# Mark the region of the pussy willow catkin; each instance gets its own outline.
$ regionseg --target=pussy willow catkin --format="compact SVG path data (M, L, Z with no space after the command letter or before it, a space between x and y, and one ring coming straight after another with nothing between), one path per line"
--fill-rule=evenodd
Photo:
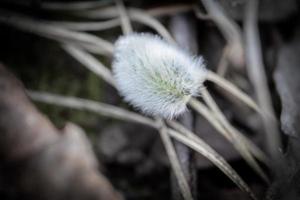
M113 73L116 80L118 89L120 93L125 99L128 102L136 108L148 115L159 116L170 119L180 114L186 110L186 104L191 96L197 96L204 81L206 74L206 70L201 57L194 57L176 46L171 45L159 37L151 34L134 34L120 37L115 44L115 51L113 65Z

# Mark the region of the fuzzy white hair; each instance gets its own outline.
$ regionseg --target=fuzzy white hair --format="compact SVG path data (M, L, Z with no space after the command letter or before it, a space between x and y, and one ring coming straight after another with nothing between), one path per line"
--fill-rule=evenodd
M153 116L159 116L170 119L178 115L186 110L186 104L191 96L197 96L206 76L206 71L201 57L195 58L190 55L176 46L172 46L157 36L149 34L139 34L135 33L130 35L120 37L115 44L115 51L113 65L113 71L119 91L126 101L146 114Z

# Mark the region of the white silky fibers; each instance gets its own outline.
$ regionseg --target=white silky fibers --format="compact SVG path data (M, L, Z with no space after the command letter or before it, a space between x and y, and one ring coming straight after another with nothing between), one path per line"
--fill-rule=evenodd
M115 44L115 51L113 65L113 73L116 80L118 89L121 95L133 106L148 115L155 116L160 116L168 119L172 119L182 113L186 110L186 105L190 97L198 95L205 79L206 71L202 57L193 57L178 47L169 44L158 36L147 34L139 34L135 33L130 35L120 37Z

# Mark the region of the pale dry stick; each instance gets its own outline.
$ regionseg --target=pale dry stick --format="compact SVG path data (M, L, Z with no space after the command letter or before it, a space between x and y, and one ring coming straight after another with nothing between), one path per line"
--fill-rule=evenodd
M208 91L204 88L201 90L202 97L214 114L217 119L218 119L220 123L227 131L232 139L232 143L235 148L239 151L242 156L246 161L261 177L261 178L267 182L269 182L269 181L266 175L261 168L251 153L248 146L244 143L244 140L239 136L244 134L241 133L241 132L234 128L226 118Z
M228 55L230 60L232 64L240 69L242 69L244 65L244 53L242 35L241 31L238 25L226 15L225 11L222 8L217 1L213 0L201 0L201 1L208 13L208 14L216 24L227 41L229 49L229 53Z
M191 191L187 180L184 173L183 172L182 167L179 160L172 141L169 134L168 135L168 130L162 118L159 118L156 120L159 128L158 129L166 151L170 161L171 166L177 179L178 185L182 195L184 200L191 200L193 199Z
M248 187L245 183L228 163L224 160L222 156L221 156L212 148L204 142L201 138L197 137L197 135L189 130L179 123L175 121L168 121L167 124L171 126L173 128L181 133L188 138L197 143L197 147L196 148L201 152L200 154L204 155L220 169L225 174L229 177L232 177L232 181L236 183L242 190L248 190L249 193L253 196L255 195L250 191ZM178 137L176 134L175 138L178 139Z
M202 103L196 99L192 98L191 98L189 102L189 105L196 111L201 115L219 132L229 141L232 142L232 139L225 129L222 126L210 110ZM243 137L244 142L248 147L250 150L256 157L257 158L266 165L268 166L269 162L269 159L265 155L252 141L245 137L246 136L241 135L242 139Z
M259 33L257 22L258 12L258 0L252 0L247 3L246 10L246 14L244 23L245 27L246 55L246 65L250 80L254 87L258 101L263 113L262 118L266 135L265 139L268 152L276 164L280 164L280 148L282 148L280 133L278 129L278 125L276 120L272 103L270 91L268 87L266 72L264 67L262 55L262 51L260 42Z
M124 4L123 0L115 0L118 10L119 14L120 22L121 20L121 27L122 29L124 34L128 34L133 32L133 28L132 27L128 16L127 11Z
M67 97L49 93L32 91L28 90L27 92L30 97L35 101L55 105L75 109L80 110L84 110L92 112L103 116L125 121L138 123L149 126L155 129L160 128L154 120L150 118L126 110L118 107L90 100L83 99L74 97ZM253 194L245 182L241 178L220 155L216 152L207 144L201 139L193 133L189 137L183 135L187 133L178 133L178 132L168 128L168 133L173 137L179 141L193 149L208 159L215 164L240 188L252 196L253 199L255 199Z
M156 128L154 121L152 119L145 117L133 112L130 112L121 108L107 104L85 99L72 97L66 97L58 95L45 92L39 92L27 90L28 95L35 101L56 105L79 110L85 110L93 112L103 116L126 121L134 122L150 126L151 127Z
M72 31L56 26L50 25L52 24L43 23L43 21L38 21L25 16L23 16L10 12L0 10L0 22L5 24L10 25L16 28L26 31L48 38L61 42L67 42L82 46L89 49L93 49L93 51L97 51L102 54L109 55L113 54L113 45L109 42L103 39L93 35L86 33Z
M195 5L193 9L196 17L199 19L204 20L212 20L212 19L209 15L202 12L199 7Z
M67 52L74 58L77 60L87 68L94 73L100 77L111 85L115 87L116 87L116 84L114 79L112 75L111 76L111 71L106 67L97 59L88 53L79 48L72 45L63 45L62 48Z
M87 10L83 10L75 12L71 12L70 14L72 14L76 16L86 17L92 19L109 19L119 17L119 14L117 9L116 6L109 6L111 7L107 7L99 9ZM127 8L128 10L131 8Z
M79 2L68 3L58 2L49 2L51 1L45 2L41 2L41 8L44 9L56 11L71 11L91 9L95 9L101 7L106 6L112 3L112 1L110 0L103 0L99 1L91 1L83 2L85 1Z
M173 5L159 6L155 8L151 8L147 10L146 9L146 13L152 16L153 17L160 17L170 15L178 14L190 11L193 9L194 5L195 4L175 4Z
M119 27L120 23L120 19L118 18L114 18L107 20L103 21L89 22L91 21L79 22L61 21L46 21L46 23L48 23L54 26L58 26L64 28L76 31L101 31L110 29L114 28Z
M228 51L228 46L225 46L223 49L222 54L217 67L216 74L217 74L222 77L224 77L227 71L229 63L228 62L228 54L227 56L229 49Z
M102 56L111 57L112 57L112 54L108 52L101 47L96 44L85 43L81 42L76 42L78 41L73 42L67 41L63 39L56 40L62 44L70 44L76 47L84 49L88 52L91 53Z

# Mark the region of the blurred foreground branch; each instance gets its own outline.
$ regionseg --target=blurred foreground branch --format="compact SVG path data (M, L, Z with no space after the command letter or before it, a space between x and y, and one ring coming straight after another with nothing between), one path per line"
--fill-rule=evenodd
M98 172L97 162L90 145L84 133L80 128L73 124L68 124L61 130L56 129L49 120L39 113L27 97L24 91L22 84L9 72L0 64L0 131L2 135L0 139L0 157L1 169L0 173L6 177L20 195L23 194L31 199L56 200L64 200L69 198L75 200L89 199L90 200L118 200L122 199L118 193L114 190L108 180Z

